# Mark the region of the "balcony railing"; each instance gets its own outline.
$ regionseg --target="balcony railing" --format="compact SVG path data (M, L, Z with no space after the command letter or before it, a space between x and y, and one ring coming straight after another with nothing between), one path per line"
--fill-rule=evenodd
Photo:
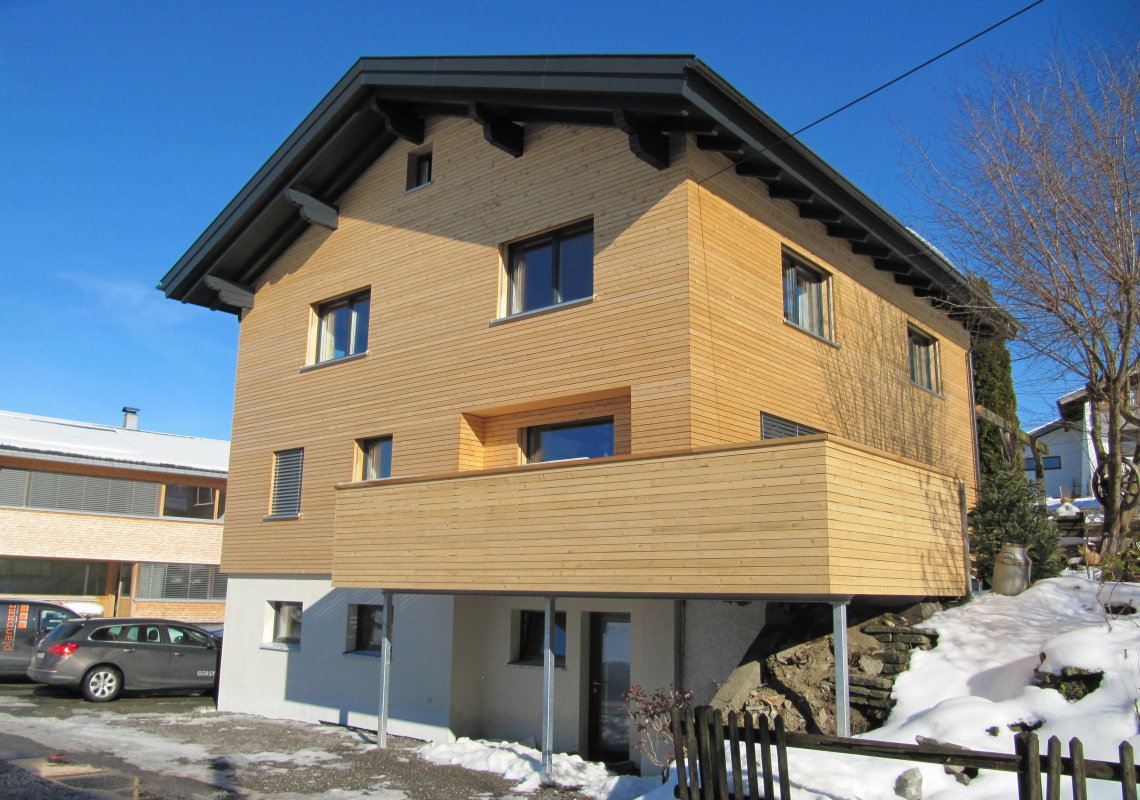
M397 591L678 596L833 595L844 594L957 595L965 585L959 480L935 469L824 434L727 446L339 485L336 508L333 583L339 586L370 586Z

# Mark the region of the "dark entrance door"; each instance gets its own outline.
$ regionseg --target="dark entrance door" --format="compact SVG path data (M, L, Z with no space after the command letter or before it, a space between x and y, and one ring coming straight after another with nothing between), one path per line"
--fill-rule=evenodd
M610 762L623 762L629 760L630 721L626 713L623 695L630 687L630 618L628 614L606 613L591 613L590 619L589 731L588 756L591 760Z

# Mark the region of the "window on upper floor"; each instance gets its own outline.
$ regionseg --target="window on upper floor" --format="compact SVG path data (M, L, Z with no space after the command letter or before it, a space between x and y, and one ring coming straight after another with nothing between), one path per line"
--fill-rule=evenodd
M508 247L507 260L506 314L511 315L536 310L591 297L593 293L593 222L574 225L512 244Z
M359 467L357 475L358 480L365 481L391 477L392 437L378 437L380 438L364 439L357 442L359 457Z
M167 484L164 489L163 498L162 516L188 517L198 519L211 519L220 518L224 513L224 491L204 487L174 484Z
M909 367L911 380L915 384L923 388L936 393L940 391L939 386L937 340L911 327L908 332Z
M790 323L821 338L832 340L830 282L827 274L790 255L785 253L783 264L784 307L785 319Z
M271 494L270 517L295 517L299 515L301 494L303 461L304 452L303 447L274 452L274 468Z
M407 191L432 183L432 151L411 153L408 158L408 169L406 185Z
M367 349L369 321L370 292L366 291L351 296L324 303L316 307L317 327L313 363L321 363L364 353Z
M614 455L614 417L529 427L525 429L525 455L527 463L533 463L605 457Z

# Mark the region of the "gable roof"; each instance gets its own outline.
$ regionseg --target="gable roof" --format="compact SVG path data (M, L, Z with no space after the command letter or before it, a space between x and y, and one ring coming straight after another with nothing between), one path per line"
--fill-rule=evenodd
M330 205L399 137L414 141L426 116L459 116L477 119L490 143L519 156L526 145L520 123L541 122L617 127L629 135L632 153L658 168L668 167L668 134L697 134L697 147L720 152L737 163L736 172L794 196L802 217L823 221L829 235L850 241L854 252L870 256L876 267L984 334L1011 330L1012 320L987 297L976 292L956 267L748 100L707 65L692 55L554 55L546 56L426 57L362 58L352 67L169 271L158 286L169 298L239 314L235 298L207 285L208 275L247 288L309 225L289 189Z
M224 479L228 472L229 442L181 435L128 429L107 425L38 416L0 410L0 455L68 463L96 464L121 468L168 472Z

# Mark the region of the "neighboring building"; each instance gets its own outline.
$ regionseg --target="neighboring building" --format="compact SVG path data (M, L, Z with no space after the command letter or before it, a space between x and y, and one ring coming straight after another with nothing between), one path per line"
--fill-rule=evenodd
M766 599L824 602L960 595L966 590L962 506L973 496L974 452L968 357L972 329L993 327L964 309L982 307L957 269L691 56L554 56L548 57L363 59L338 83L160 283L168 297L241 315L229 505L221 567L230 575L220 709L376 727L383 589L395 593L389 729L425 739L465 736L541 741L543 597L556 597L555 748L609 761L630 758L630 732L620 695L630 684L695 686L705 701L760 631Z
M124 408L124 426L119 427L0 411L0 586L0 595L46 598L100 606L106 615L164 617L203 622L223 620L227 579L218 570L225 503L229 443L222 441L137 430L137 410Z
M1092 404L1088 403L1087 390L1081 389L1062 396L1057 402L1059 418L1030 432L1031 436L1049 447L1049 455L1041 456L1046 494L1055 497L1092 497L1092 479L1097 467L1096 451L1093 445ZM1135 452L1137 435L1133 427L1126 424L1122 438L1125 455L1131 459ZM1027 477L1032 481L1036 480L1034 459L1029 448L1025 446L1023 453Z

